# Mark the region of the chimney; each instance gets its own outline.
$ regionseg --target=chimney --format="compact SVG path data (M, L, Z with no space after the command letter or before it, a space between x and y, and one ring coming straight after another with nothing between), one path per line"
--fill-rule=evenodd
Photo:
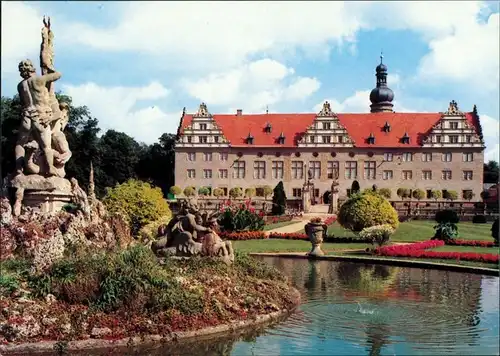
M237 109L237 113L236 114L237 116L241 116L242 114L242 109Z

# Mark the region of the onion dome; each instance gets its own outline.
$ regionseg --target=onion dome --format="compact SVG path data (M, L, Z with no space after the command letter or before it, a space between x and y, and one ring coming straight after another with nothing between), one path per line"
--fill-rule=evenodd
M380 64L376 68L376 77L377 79L376 88L373 89L370 94L371 108L371 113L378 112L392 112L394 95L393 91L387 86L387 66L383 62L383 57L381 54L380 59Z

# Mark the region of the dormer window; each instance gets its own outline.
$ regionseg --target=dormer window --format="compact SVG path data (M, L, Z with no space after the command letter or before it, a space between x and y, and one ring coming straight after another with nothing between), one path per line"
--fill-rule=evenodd
M268 121L264 129L264 131L267 133L271 133L272 131L272 126Z
M391 131L391 127L390 124L386 121L384 126L383 127L383 131L387 133Z
M370 133L370 135L367 140L367 143L370 144L375 144L375 138L373 134L374 133Z
M409 144L410 142L410 138L407 133L406 131L404 135L401 139L401 142L404 144Z
M281 132L279 137L278 138L278 144L284 144L285 142L285 138L286 138L283 132Z
M250 145L252 145L254 141L254 137L250 134L252 133L249 133L246 139L246 143Z

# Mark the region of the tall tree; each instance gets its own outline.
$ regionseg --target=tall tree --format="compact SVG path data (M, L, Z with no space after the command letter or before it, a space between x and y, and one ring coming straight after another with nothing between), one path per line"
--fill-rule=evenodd
M498 162L490 160L487 164L484 164L483 182L486 183L498 183L499 179L499 175L500 171Z
M164 133L159 139L159 143L155 143L149 146L143 146L140 159L136 170L138 177L144 180L150 180L152 184L161 188L164 194L168 194L170 187L174 185L175 153L174 149L175 145L176 135L167 133Z

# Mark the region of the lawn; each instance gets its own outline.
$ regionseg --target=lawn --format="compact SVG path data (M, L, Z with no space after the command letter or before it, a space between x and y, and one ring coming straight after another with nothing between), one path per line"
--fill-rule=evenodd
M423 241L428 240L434 236L434 227L436 223L433 221L424 221L420 220L401 223L395 233L391 237L391 241L398 242L404 242ZM469 222L463 222L458 224L458 239L479 240L493 241L491 234L491 228L492 224L473 224ZM335 223L328 228L328 233L340 237L354 237L355 235L351 231L343 229L338 223Z
M235 251L248 253L281 252L309 252L311 249L311 244L309 241L295 240L271 239L267 239L265 240L256 240L236 241L232 241ZM323 243L322 248L325 252L357 249L358 250L365 249L369 246L365 243Z
M279 228L293 224L295 224L300 221L283 221L285 222L271 223L264 226L264 231L267 231Z
M499 254L499 247L487 247L467 246L443 246L432 249L432 251L458 252L465 252L482 253Z

